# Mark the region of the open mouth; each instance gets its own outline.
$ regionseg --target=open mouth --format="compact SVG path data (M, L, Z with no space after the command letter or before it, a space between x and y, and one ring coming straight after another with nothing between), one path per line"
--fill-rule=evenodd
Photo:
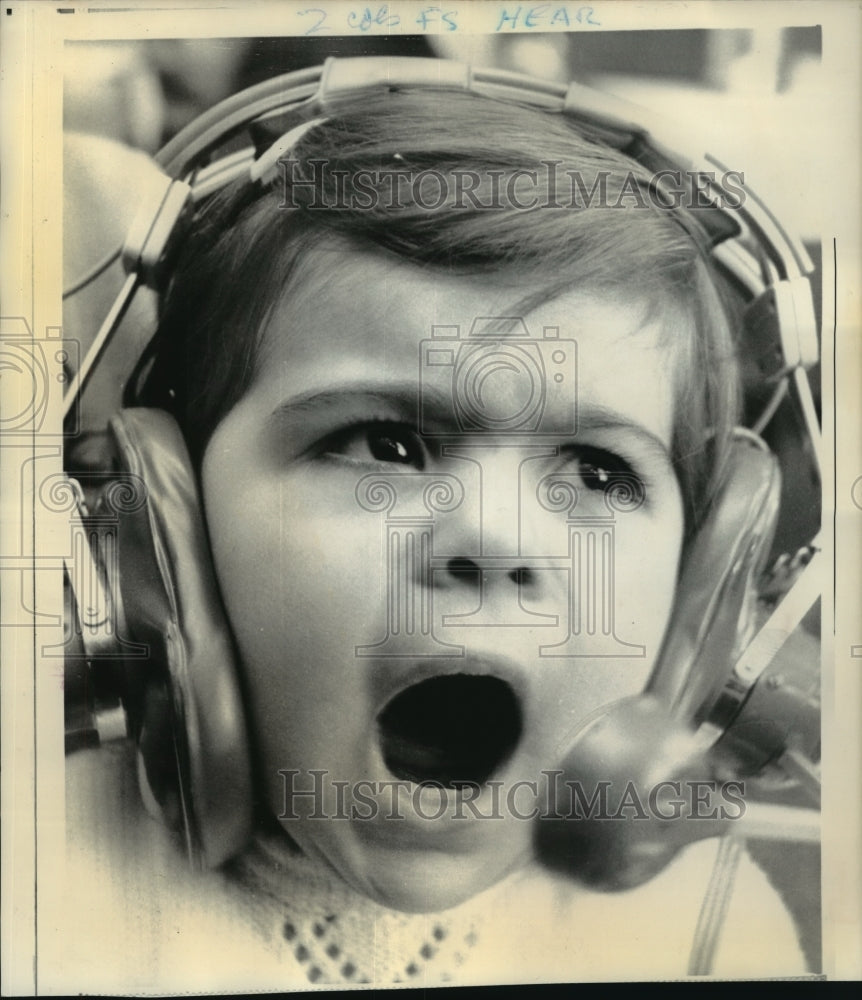
M510 685L497 677L457 674L430 678L408 688L393 698L378 717L382 754L387 768L397 778L423 784L434 783L451 789L466 784L482 784L508 759L518 742L522 729L522 719L518 701Z

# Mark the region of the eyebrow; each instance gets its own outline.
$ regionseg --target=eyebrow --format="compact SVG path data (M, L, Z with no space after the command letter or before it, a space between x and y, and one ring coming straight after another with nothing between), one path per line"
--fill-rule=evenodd
M613 408L600 404L591 404L577 410L577 435L583 430L588 432L605 431L621 433L636 440L654 459L664 462L673 470L674 462L669 445L664 442L661 437L642 424Z
M279 404L270 415L270 420L277 420L284 416L313 412L342 404L347 400L352 399L393 405L403 412L418 412L421 400L425 400L437 413L452 407L444 393L434 387L426 386L419 387L418 383L376 382L364 382L352 382L317 391L302 393Z
M367 401L392 406L404 413L417 416L422 403L434 414L450 414L453 408L451 397L436 387L409 382L371 381L353 382L316 391L312 390L284 401L271 412L270 421L344 405L347 400ZM659 436L644 425L612 407L597 403L577 407L575 438L583 432L605 431L623 434L635 440L655 458L673 468L674 464L669 445ZM530 433L532 437L561 437L550 432L545 435Z

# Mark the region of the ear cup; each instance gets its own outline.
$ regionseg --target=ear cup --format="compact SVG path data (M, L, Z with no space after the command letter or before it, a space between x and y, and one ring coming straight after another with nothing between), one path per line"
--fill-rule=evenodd
M121 471L141 478L147 489L146 503L122 516L118 527L119 585L127 627L134 640L149 646L147 659L127 662L130 722L139 746L141 779L166 822L183 830L192 861L197 865L217 866L242 848L251 830L252 792L248 737L240 690L234 646L217 585L195 475L182 435L173 418L162 410L130 409L121 411L110 423Z
M758 579L765 568L778 519L780 500L780 474L778 461L761 438L742 428L737 428L720 485L704 523L685 553L672 616L649 689L685 723L702 722L723 688L733 664L752 637L756 624Z

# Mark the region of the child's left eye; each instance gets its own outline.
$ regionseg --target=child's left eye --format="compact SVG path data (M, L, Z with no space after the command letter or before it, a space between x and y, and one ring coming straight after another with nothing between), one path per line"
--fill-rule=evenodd
M395 422L369 422L350 427L328 438L322 449L322 454L344 458L357 463L378 463L407 465L419 470L424 469L426 462L426 449L418 433L408 425Z
M579 476L587 490L595 492L606 492L623 484L641 494L644 488L643 480L632 468L626 460L615 454L603 449L586 446L581 446L574 451L573 457L577 464Z

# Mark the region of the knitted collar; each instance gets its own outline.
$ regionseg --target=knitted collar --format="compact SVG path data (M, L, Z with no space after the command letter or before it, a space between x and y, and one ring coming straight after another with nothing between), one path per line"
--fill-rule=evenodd
M465 904L439 914L402 913L385 907L355 891L320 862L302 855L287 837L275 831L258 831L248 849L225 870L228 878L238 884L249 915L283 960L299 965L310 983L399 983L420 985L458 981L481 935L481 907Z

